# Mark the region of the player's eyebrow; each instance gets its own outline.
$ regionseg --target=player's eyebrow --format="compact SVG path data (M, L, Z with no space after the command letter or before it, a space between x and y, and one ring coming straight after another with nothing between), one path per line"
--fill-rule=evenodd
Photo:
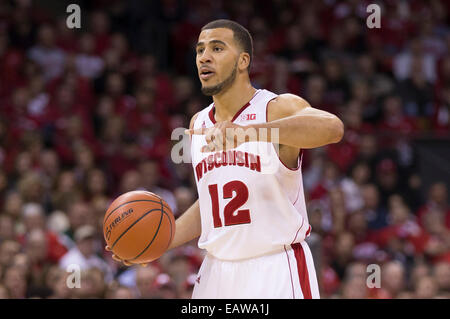
M208 44L220 44L226 46L226 43L220 40L212 40L208 42L210 43ZM205 43L203 42L199 42L196 44L196 48L200 46L205 45Z

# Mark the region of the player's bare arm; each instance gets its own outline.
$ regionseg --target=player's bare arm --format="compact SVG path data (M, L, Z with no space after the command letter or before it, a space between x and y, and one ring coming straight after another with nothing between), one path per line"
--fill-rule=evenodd
M257 129L262 128L274 129L279 129L279 144L296 148L306 148L304 149L314 148L341 141L344 131L344 126L341 120L334 115L328 112L314 108L305 100L293 94L283 94L268 103L268 122L251 126ZM270 142L270 135L268 135L268 142Z
M175 235L170 245L167 250L180 246L194 239L199 237L201 233L201 228L200 209L198 200L190 206L180 217L176 219ZM122 263L127 266L131 266L135 264L122 259L113 253L112 258L115 260ZM198 114L197 112L192 118L190 124L191 130ZM105 249L111 251L110 247L106 246ZM145 266L148 264L144 263L138 265Z
M273 142L277 142L280 146L280 153L286 154L287 162L292 157L296 158L300 149L305 148L305 149L314 148L338 142L342 139L344 128L342 121L334 115L328 112L314 108L305 100L298 96L291 94L282 94L271 101L268 105L268 114L267 123L243 126L227 121L216 123L214 127L206 129L189 130L189 134L203 134L208 144L203 151L208 152L222 150L230 146L237 147L242 140L234 139L231 143L227 144L227 129L231 129L235 133L238 128L244 130L250 128L255 129L257 134L261 128L267 129L268 133L263 136L256 135L256 141ZM278 141L271 141L270 129L277 129L279 133L278 137Z
M176 220L176 229L174 237L168 249L169 250L177 247L189 242L194 239L199 237L201 233L201 226L200 211L199 202L198 200L178 218ZM190 129L192 129L195 121L198 115L198 113L191 118L190 124Z
M194 204L181 215L176 221L176 229L174 238L168 250L175 248L184 244L200 236L201 232L201 228L200 209L198 199ZM190 124L190 129L192 129L195 121L198 115L198 113L191 118Z
M201 233L201 228L200 209L198 199L194 204L181 215L176 221L176 230L174 238L169 246L168 250L175 248L189 242L194 239L199 237Z
M194 204L181 215L176 221L176 229L175 234L170 246L169 245L168 250L182 245L194 239L199 237L201 233L201 228L200 211L198 199ZM114 254L113 253L112 258L117 261L120 262L127 266L135 265L134 264L122 259ZM105 250L112 251L107 245ZM145 263L138 264L142 266L148 265Z
M279 134L278 138L279 142L279 158L290 167L296 167L298 159L299 150L302 149L314 148L333 143L339 142L342 138L344 131L344 126L341 120L334 115L328 112L314 108L305 100L298 96L291 94L281 94L270 102L267 107L267 123L255 125L256 132L259 132L258 128L278 129ZM272 136L271 134L267 134L269 141Z

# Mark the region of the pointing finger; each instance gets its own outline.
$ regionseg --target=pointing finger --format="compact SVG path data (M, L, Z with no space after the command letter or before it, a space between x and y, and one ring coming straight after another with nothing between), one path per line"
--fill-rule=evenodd
M186 134L193 135L205 135L207 131L207 129L205 128L200 128L198 129L186 129L185 132Z
M203 153L207 153L214 152L214 147L212 143L207 145L206 145L201 148L201 152Z

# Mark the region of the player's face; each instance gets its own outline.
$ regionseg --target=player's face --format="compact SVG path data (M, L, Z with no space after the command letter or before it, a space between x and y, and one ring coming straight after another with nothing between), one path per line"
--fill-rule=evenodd
M206 95L216 95L231 85L234 81L236 77L238 57L240 53L233 37L233 31L225 28L219 28L201 31L196 48L196 62L199 76L202 87L202 92Z

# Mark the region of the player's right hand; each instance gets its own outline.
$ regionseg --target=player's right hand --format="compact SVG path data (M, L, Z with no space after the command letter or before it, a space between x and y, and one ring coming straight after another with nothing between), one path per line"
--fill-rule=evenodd
M119 257L113 253L112 254L112 258L117 261L122 263L126 266L131 266L136 265L135 263L131 263L125 260L123 260ZM145 267L149 264L147 263L141 263L137 265L139 265L143 267ZM106 244L105 248L107 251L111 251L112 252L111 248L107 245Z

